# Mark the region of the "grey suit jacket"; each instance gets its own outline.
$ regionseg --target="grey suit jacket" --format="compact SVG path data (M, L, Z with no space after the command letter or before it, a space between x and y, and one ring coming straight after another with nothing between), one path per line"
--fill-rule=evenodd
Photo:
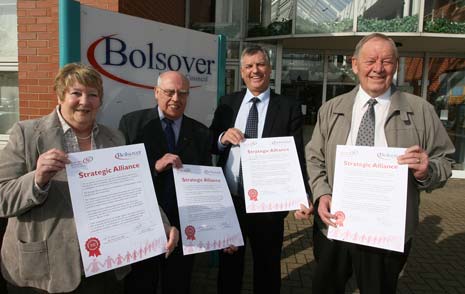
M9 141L4 150L0 151L0 216L9 218L2 249L1 268L3 276L9 283L22 287L35 287L52 293L61 292L69 292L77 288L83 276L83 270L65 169L59 172L52 178L49 193L39 194L34 188L34 177L38 156L50 149L55 148L63 150L63 131L56 112L52 113L39 119L19 122L12 129ZM124 145L125 141L122 135L119 131L99 125L99 131L95 139L96 148L103 148ZM125 267L115 271L117 277L122 278L131 268Z
M402 147L406 148L415 145L421 146L429 154L429 178L424 182L419 182L409 172L407 199L406 231L405 240L410 240L418 223L419 194L421 190L431 190L443 186L451 175L451 161L445 156L453 153L455 149L447 134L434 109L425 99L411 94L398 91L395 87L392 87L391 103L385 126L385 133L388 147ZM321 107L318 114L318 120L313 133L311 141L306 146L306 159L310 186L312 190L315 204L321 195L332 194L336 149L336 145L345 145L350 131L353 105L359 88L355 87L352 91L332 99ZM326 233L326 227L315 212L315 220L321 230Z

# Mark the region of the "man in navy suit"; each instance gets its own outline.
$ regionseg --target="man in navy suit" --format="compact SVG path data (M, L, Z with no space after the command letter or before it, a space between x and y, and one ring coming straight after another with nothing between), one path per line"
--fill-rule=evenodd
M239 144L243 139L251 107L256 107L258 119L257 138L267 137L294 136L305 184L307 180L304 157L302 133L303 119L300 106L295 99L278 95L269 89L271 66L268 54L263 48L257 46L246 48L241 54L241 76L247 87L246 90L222 97L217 108L210 129L212 133L212 149L214 154L219 154L218 165L223 168L237 213L244 239L248 238L252 250L253 262L253 269L254 293L279 293L281 282L280 262L284 228L284 222L287 212L258 213L246 214L245 205L242 181L240 174L240 159ZM238 248L232 246L220 252L220 259L218 279L218 293L240 293L243 278L245 246ZM308 208L304 208L299 212L311 214L311 204Z
M189 93L189 80L179 72L170 71L161 74L154 90L158 106L153 108L136 111L125 115L121 119L119 128L125 135L127 144L144 143L159 204L166 214L172 225L182 232L180 225L172 168L180 168L182 164L211 165L210 140L208 127L184 115ZM160 272L162 294L190 293L190 282L193 263L193 255L182 256L182 246L178 246L166 260L163 256L134 264L132 272L126 280L126 293L155 293L157 288L158 274Z

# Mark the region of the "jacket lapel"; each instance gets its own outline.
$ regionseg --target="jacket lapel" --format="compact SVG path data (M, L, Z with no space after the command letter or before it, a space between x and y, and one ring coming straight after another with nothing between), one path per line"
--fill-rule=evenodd
M262 137L271 137L274 122L279 116L278 112L279 112L281 102L280 101L276 94L272 91L270 93L270 99L267 111L265 118L265 122L263 130Z

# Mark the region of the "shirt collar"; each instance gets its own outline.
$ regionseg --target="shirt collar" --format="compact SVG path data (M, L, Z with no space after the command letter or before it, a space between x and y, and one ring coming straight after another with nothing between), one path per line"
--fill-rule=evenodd
M383 104L389 103L391 99L391 87L385 92L381 95L377 97L372 97L361 87L359 87L359 90L356 97L356 104L357 104L362 108L365 106L369 99L374 98L376 99L378 103Z
M257 96L253 95L249 89L247 89L245 96L244 102L247 103L254 97L257 97L260 101L262 104L268 100L270 99L270 88L268 88L263 92L261 93Z
M176 126L180 126L182 122L183 116L182 114L178 119L172 120L174 125ZM159 115L160 121L164 121L163 120L165 117L164 113L163 113L159 107L157 107L157 110Z

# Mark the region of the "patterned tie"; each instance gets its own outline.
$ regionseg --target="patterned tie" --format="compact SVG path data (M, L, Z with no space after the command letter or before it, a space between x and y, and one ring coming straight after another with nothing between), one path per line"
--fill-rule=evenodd
M245 138L257 138L258 134L258 112L256 104L260 102L260 98L254 97L249 100L249 101L253 103L249 111L248 117L247 119L245 132L244 134ZM242 164L240 163L239 173L238 192L239 196L244 194L243 187L243 185Z
M359 128L356 141L356 145L363 146L374 146L375 130L375 115L374 106L378 101L372 97L368 102L368 108L363 117Z
M168 145L168 151L171 153L175 151L175 144L176 146L175 139L175 135L172 124L174 123L173 120L167 119L168 118L163 118L164 123L165 121L166 126L164 130Z
M249 112L246 124L245 132L244 134L246 138L257 138L258 134L258 113L257 106L256 104L260 102L260 98L254 97L249 100L253 103L249 111Z

